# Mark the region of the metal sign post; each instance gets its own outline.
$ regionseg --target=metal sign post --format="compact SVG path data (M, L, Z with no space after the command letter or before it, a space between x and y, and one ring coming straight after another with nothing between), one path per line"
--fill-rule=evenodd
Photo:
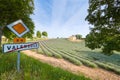
M6 26L19 37L21 37L28 32L29 32L29 30L26 25L21 21L23 20L18 20L14 22ZM17 69L19 73L20 70L20 51L18 49L17 60ZM16 42L16 41L15 40L15 42ZM21 42L22 42L22 41L21 40Z
M22 37L25 34L30 31L29 30L26 25L22 22L22 20L18 20L6 26L19 37ZM18 54L17 54L17 70L18 70L18 72L20 71L20 50L18 50ZM14 51L19 48L18 47L17 48L13 48L14 50L13 51ZM7 48L8 48L8 50L12 48L8 46ZM20 41L17 41L17 42L20 42ZM23 41L21 41L22 43ZM17 40L18 40L18 39ZM16 42L16 41L15 41ZM15 46L14 46L15 47ZM12 51L11 52L12 52Z
M4 53L17 51L17 70L19 73L20 69L20 51L22 50L26 50L39 48L39 42L31 42L27 43L23 43L15 44L17 43L11 44L4 44L3 47L3 51Z
M15 38L13 41L15 44L7 44L3 44L3 51L4 53L16 51L18 52L17 55L17 71L20 72L20 52L21 50L25 50L39 48L39 43L38 42L34 42L24 43L25 41L25 39L20 37L22 37L22 36L28 32L29 32L29 30L26 25L21 21L23 20L20 20L16 21L6 26L12 31L12 32L16 34L19 38ZM18 44L15 43L20 43Z
M20 51L18 51L17 56L17 70L19 73L20 69Z

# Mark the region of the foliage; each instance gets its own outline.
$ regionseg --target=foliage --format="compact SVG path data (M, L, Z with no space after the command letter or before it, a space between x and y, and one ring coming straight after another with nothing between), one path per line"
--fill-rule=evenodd
M48 37L48 33L45 31L43 31L42 34L43 36Z
M39 38L41 38L41 32L39 31L37 31L36 36Z
M74 36L76 36L76 39L81 39L82 37L82 35L78 34Z
M7 55L7 54L5 55L4 53L4 55L0 53L0 61L1 59L0 64L1 64L0 67L0 80L49 80L47 79L52 80L82 80L80 79L85 80L91 80L87 78L84 78L86 77L80 75L80 76L73 74L67 71L63 70L59 68L56 68L47 64L43 63L39 61L29 57L23 54L21 54L21 61L20 70L19 74L16 70L16 58L17 54L16 53L12 53Z
M31 31L24 36L25 37L32 37L32 35L34 32L33 33L34 28L34 24L30 17L30 14L32 14L34 9L34 5L33 0L19 0L21 1L17 0L0 0L0 33L1 31L0 36L0 40L2 35L3 35L7 37L8 39L12 39L12 38L17 36L11 32L6 26L7 25L19 19L21 19L26 25L30 30Z
M88 14L86 18L87 21L95 27L91 28L91 32L86 36L86 46L92 49L98 48L102 48L104 53L109 55L113 54L113 50L120 51L120 15L119 17L120 13L120 1L118 0L100 0L102 1L98 0L89 0L89 5Z

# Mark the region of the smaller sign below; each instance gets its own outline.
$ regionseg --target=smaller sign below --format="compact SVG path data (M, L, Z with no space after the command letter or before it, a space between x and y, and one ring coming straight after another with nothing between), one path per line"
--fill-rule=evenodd
M25 43L26 41L26 39L24 38L14 38L13 42L16 43Z
M11 52L23 50L27 50L32 49L39 48L39 42L30 42L28 43L15 44L4 44L3 47L3 51L4 53L9 52Z
M16 21L6 26L19 37L21 37L28 32L29 32L29 30L26 25L21 21L23 20L20 20Z

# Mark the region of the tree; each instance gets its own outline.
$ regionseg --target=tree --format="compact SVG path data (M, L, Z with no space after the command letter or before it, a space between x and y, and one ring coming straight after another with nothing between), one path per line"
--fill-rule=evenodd
M34 5L33 0L0 0L0 46L1 44L1 36L3 35L7 37L9 39L11 39L16 36L16 35L11 32L6 26L7 25L19 19L22 19L23 21L30 30L31 31L24 36L25 37L32 37L32 35L34 32L33 33L34 28L34 24L30 17L30 14L32 14L34 9Z
M46 31L43 31L42 34L43 36L48 37L48 35Z
M74 36L76 36L76 39L81 39L82 37L82 35L78 34Z
M41 38L41 32L39 31L37 31L36 36L39 38Z
M91 32L86 36L86 46L92 49L98 48L102 48L103 52L106 54L112 54L113 52L113 50L120 51L120 15L119 17L120 13L120 1L118 0L89 0L89 5L88 14L86 18L86 19L89 23L89 24L93 25L93 28L90 28Z

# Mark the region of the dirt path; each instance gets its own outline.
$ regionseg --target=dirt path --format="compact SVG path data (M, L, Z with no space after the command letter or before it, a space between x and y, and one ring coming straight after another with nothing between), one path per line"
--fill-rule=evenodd
M47 63L54 66L62 68L62 69L70 71L76 74L81 74L81 73L88 77L89 77L94 80L120 80L120 75L115 74L111 72L98 68L93 68L95 69L84 66L77 66L63 59L57 59L52 57L48 57L44 55L38 54L35 52L29 51L31 50L25 50L27 51L23 51L25 55L26 54L28 56L29 56L41 61L42 62Z

